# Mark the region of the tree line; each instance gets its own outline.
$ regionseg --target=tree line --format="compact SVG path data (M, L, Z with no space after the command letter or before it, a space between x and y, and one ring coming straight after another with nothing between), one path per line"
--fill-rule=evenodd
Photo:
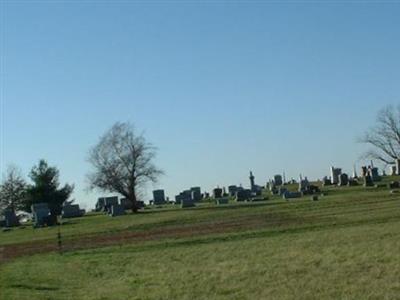
M61 213L61 208L63 203L68 200L74 189L73 185L66 184L62 187L60 187L59 176L59 171L56 167L50 166L48 164L43 158L31 170L29 174L32 183L27 183L20 170L14 165L9 166L5 176L0 187L0 208L5 209L10 209L14 211L20 210L22 211L31 212L31 206L34 204L44 202L48 204L51 214L58 215Z
M156 148L146 140L143 133L137 133L132 124L117 122L100 138L97 144L90 149L87 159L91 166L91 170L87 175L89 189L103 192L118 193L131 201L133 213L137 211L138 207L137 203L139 194L148 181L156 182L159 176L164 172L153 163L156 155ZM31 205L38 203L47 203L52 215L61 215L62 205L70 198L75 186L68 184L61 186L59 180L59 170L55 167L48 164L43 158L38 164L31 169L29 176L31 183L27 183L19 169L15 166L10 166L7 170L0 185L0 209L22 210L31 213Z
M117 122L99 138L99 142L89 150L87 161L91 164L91 169L87 176L90 190L98 190L104 192L117 193L131 201L133 213L137 211L137 202L141 191L148 181L155 182L164 172L155 165L156 148L146 140L143 133L138 133L132 124ZM52 214L57 215L61 213L62 204L69 199L74 189L74 185L66 184L61 187L59 180L59 170L53 166L49 166L45 160L40 160L38 164L32 168L29 174L32 183L28 184L24 179L17 167L13 166L9 167L0 185L0 209L5 208L30 212L32 203L47 202ZM385 164L394 164L400 157L400 104L396 107L389 106L379 111L375 125L366 131L364 136L360 138L360 142L370 145L371 147L364 157L378 160Z

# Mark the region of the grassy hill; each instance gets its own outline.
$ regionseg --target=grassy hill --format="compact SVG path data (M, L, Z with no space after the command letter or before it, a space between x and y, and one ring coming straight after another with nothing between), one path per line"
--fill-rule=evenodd
M286 202L278 197L271 197L268 201L253 203L232 203L226 206L216 206L210 203L205 203L196 208L182 209L171 206L158 209L149 209L136 215L128 215L116 218L95 214L71 220L60 226L63 254L58 253L57 238L58 228L33 229L28 227L0 233L0 299L400 299L400 194L391 194L388 188L366 188L360 187L324 188L325 196L318 201L312 201L307 197ZM386 177L384 184L396 178Z

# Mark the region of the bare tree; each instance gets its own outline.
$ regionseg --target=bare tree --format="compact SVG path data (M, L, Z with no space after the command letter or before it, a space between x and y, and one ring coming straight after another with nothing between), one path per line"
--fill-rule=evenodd
M0 186L0 209L10 209L14 211L18 210L23 208L27 193L27 186L26 182L23 177L19 168L14 165L9 165Z
M360 142L368 144L373 147L364 155L371 159L376 159L386 164L393 164L398 159L400 159L400 104L397 107L387 106L378 113L376 125L368 130L360 140Z
M90 149L88 161L92 165L93 169L88 175L88 180L90 185L90 189L98 189L102 191L118 193L130 200L132 204L132 211L137 212L137 202L140 189L148 182L156 182L159 176L163 174L163 171L157 168L153 163L156 153L156 148L146 140L142 134L137 135L132 124L128 123L124 123L116 122L101 138L97 145Z

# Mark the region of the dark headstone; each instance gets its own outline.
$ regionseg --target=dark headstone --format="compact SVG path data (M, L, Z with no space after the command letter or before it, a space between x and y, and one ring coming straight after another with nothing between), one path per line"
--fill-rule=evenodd
M288 192L290 191L286 192L283 196L283 199L288 200L288 199L297 198L301 198L303 194L300 192Z
M368 168L365 166L364 165L361 169L361 175L362 177L366 177L368 172Z
M8 227L15 227L20 225L19 221L14 211L10 209L5 209L3 213L4 214L5 226Z
M103 197L99 198L98 198L95 208L96 211L102 211L104 210L105 202L105 198Z
M153 204L156 205L160 205L165 204L165 195L164 190L160 189L158 190L153 190Z
M277 186L279 186L283 185L283 180L281 175L275 175L274 178L274 184Z
M287 188L283 187L279 187L278 190L278 194L279 196L283 196L288 190Z
M392 189L396 189L400 188L400 182L396 181L393 181L389 183L389 188Z
M305 195L311 195L320 193L320 188L317 186L313 185L310 185L306 186L306 188L299 192L302 192L304 196Z
M368 173L364 178L364 187L370 187L374 186L374 183L371 176Z
M230 185L232 186L228 186L228 192L231 197L234 197L236 192L237 192L238 188L236 185Z
M126 198L121 198L120 201L120 205L122 205L123 206L125 210L129 210L132 209L132 201Z
M181 204L182 198L183 198L181 194L177 195L175 197L175 204Z
M215 188L213 191L213 198L221 198L223 193L223 190L220 188Z
M348 185L349 186L358 186L359 184L357 179L351 178L350 180L349 178Z
M251 196L251 190L249 189L244 189L236 192L235 200L239 202L250 200Z
M32 205L31 208L32 213L34 222L33 223L34 227L39 227L47 225L49 226L54 225L54 218L51 218L51 216L49 208L47 203L38 203Z
M370 175L373 181L380 181L381 179L381 177L379 175L379 169L375 167L371 167L369 170Z
M221 205L228 204L229 202L229 198L225 197L226 198L218 198L216 199L216 203L217 205Z
M183 198L181 202L181 208L195 207L193 206L195 206L194 200L193 202L193 199L189 198Z
M201 201L202 198L201 189L200 187L192 187L191 190L191 197L194 202L198 202Z
M83 216L85 211L80 209L79 205L75 204L70 204L62 207L62 211L61 214L62 218L68 218L81 217Z
M325 176L326 177L323 177L322 181L322 185L325 186L330 186L332 184L330 179L329 178Z
M113 204L112 206L111 204L109 215L113 217L120 216L124 215L125 213L124 207L122 205L118 204Z
M103 208L105 212L110 213L111 213L111 207L114 205L119 205L118 202L118 197L116 196L112 196L114 197L108 197L104 198L105 200L104 199L105 204L104 208Z
M141 201L137 200L136 203L136 207L137 209L141 209L145 207L145 205L144 201Z
M349 181L349 178L347 174L345 173L343 173L339 175L339 181L338 185L344 187L342 186L347 186Z

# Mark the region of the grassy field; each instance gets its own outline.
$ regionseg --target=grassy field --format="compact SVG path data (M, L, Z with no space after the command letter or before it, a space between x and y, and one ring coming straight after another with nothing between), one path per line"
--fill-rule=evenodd
M277 198L257 203L231 204L219 207L209 204L190 209L168 208L147 210L139 214L113 218L102 215L94 215L72 220L60 227L63 238L63 255L57 252L57 228L33 229L29 227L0 233L0 299L400 299L400 194L391 194L387 188L365 188L361 187L328 188L323 192L327 194L315 203L308 197L287 202Z

